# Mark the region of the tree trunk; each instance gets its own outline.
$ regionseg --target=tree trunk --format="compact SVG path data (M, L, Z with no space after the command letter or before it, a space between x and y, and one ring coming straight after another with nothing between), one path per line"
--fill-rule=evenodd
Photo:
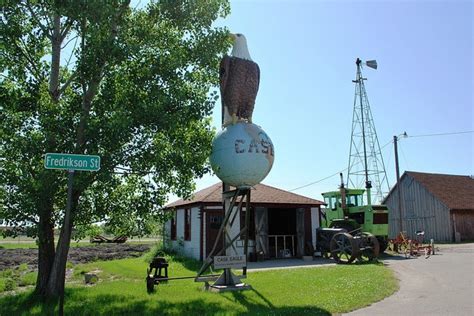
M45 296L47 292L47 286L55 255L54 242L54 225L52 221L52 211L50 207L49 209L45 209L40 212L38 228L38 273L35 292L41 296Z
M62 292L65 281L65 273L68 254L70 247L70 243L75 211L78 204L80 193L79 191L74 191L72 195L72 199L70 207L70 212L66 211L60 235L56 249L56 253L54 259L47 287L46 297L51 298L58 297ZM68 180L72 187L72 175L70 175Z

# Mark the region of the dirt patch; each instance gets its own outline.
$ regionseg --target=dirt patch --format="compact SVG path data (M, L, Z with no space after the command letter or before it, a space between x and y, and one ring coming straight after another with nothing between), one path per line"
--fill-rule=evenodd
M106 244L91 246L78 247L70 248L68 260L74 264L81 263L85 263L100 260L110 260L134 257L138 257L150 249L151 245L149 244L128 244ZM18 266L21 264L26 263L31 269L35 270L37 265L38 249L4 249L0 248L0 271Z

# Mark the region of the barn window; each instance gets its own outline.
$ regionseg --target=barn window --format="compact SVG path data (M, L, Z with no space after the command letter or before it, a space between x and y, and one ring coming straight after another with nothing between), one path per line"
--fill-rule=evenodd
M252 236L255 236L255 226L254 213L252 208L250 208L250 210L249 217L250 215L249 221L249 225L248 229L249 233L249 239L255 238ZM246 211L244 208L242 208L240 214L240 230L242 230L243 229L245 225L245 221ZM241 236L241 240L244 240L245 238L246 233L244 232Z
M191 209L185 209L184 229L184 239L188 241L191 240Z
M171 240L176 240L176 215L177 211L173 212L173 217L171 219Z

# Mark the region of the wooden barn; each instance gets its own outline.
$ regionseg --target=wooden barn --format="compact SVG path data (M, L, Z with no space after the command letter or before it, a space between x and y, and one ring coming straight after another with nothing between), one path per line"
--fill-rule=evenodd
M323 202L258 183L251 191L249 242L249 260L255 260L258 255L266 259L288 257L301 257L308 245L315 246L315 230L319 225L319 210ZM222 205L222 184L219 183L195 193L190 200L179 200L166 206L166 210L173 212L174 216L165 226L167 242L174 248L187 256L201 260L205 259L210 252L213 246L224 216ZM236 236L243 225L246 211L244 206L242 212L236 218L232 227L231 235ZM236 254L243 254L243 240L237 240Z
M408 171L401 176L400 185L402 201L402 227L412 239L415 231L425 231L425 240L433 239L437 242L454 242L474 240L474 179L469 176L423 173ZM398 202L398 187L394 186L383 202L388 206L390 211L389 222L389 237L394 238L400 230L400 216Z

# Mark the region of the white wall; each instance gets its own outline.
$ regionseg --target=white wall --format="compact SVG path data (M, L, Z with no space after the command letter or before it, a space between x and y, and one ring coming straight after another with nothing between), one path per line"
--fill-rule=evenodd
M184 239L184 229L185 209L178 209L176 216L176 240L172 240L170 241L172 248L176 250L185 256L197 259L198 261L200 258L200 226L199 211L199 207L195 207L191 209L191 239L188 241ZM168 221L166 225L167 235L169 239L171 228L171 221Z
M312 239L313 247L317 246L316 245L316 228L320 227L319 218L319 208L315 207L317 208L312 207L314 208L311 208L311 213L312 233Z
M173 248L186 256L194 258L198 260L200 259L200 228L199 207L195 207L191 209L191 241L184 241L184 209L177 209L177 220L176 225L177 237L177 241L170 241ZM316 244L316 233L315 235L316 228L320 227L318 209L316 206L311 209L312 242L314 247ZM230 248L230 255L243 255L244 251L244 240L237 239L234 245L236 249ZM231 237L232 238L240 232L240 213L236 217L230 233ZM165 226L166 230L166 235L168 239L170 238L171 226L171 221L168 221ZM255 252L255 240L249 240L249 253ZM204 236L203 255L205 258L206 244L206 236ZM206 218L204 218L203 229L204 233L206 230ZM205 209L222 209L219 207L208 207ZM182 248L180 245L182 239Z

